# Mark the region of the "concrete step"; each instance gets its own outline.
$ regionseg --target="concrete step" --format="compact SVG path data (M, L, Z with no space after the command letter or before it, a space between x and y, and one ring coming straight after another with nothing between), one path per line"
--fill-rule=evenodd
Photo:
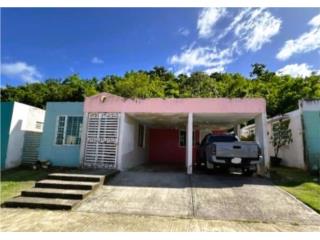
M85 198L90 192L90 190L81 190L67 189L47 188L30 188L32 189L24 190L21 192L21 196L26 197L31 197L50 198L69 199L76 199L81 200Z
M93 190L97 188L97 187L102 184L95 182L89 182L73 181L57 180L49 179L45 179L47 180L42 180L38 181L35 185L36 188L48 188L65 189L69 189L88 190Z
M92 182L98 182L103 183L105 178L105 176L103 175L85 174L81 174L63 173L53 173L48 175L48 179L65 180L69 181L73 181Z
M10 207L17 208L19 207L24 208L38 208L56 210L70 210L74 207L79 203L80 203L80 200L76 200L56 199L46 198L26 197L17 197L9 200L4 203L5 208L6 207Z

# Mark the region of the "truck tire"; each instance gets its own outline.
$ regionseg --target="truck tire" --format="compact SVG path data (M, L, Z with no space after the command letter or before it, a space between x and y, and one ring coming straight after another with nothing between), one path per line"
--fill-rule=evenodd
M251 170L248 168L243 168L242 170L242 174L245 176L251 177L254 173L256 171Z
M205 166L206 164L206 169L209 170L213 170L215 168L214 163L210 163L209 161L204 162L206 163Z

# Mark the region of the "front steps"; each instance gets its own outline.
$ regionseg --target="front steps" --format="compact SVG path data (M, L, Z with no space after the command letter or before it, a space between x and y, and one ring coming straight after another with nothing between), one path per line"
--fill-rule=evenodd
M104 183L107 177L115 175L118 171L112 171L106 175L84 174L60 173L53 173L48 175L47 179L36 182L35 187L21 192L21 196L10 199L3 204L4 207L23 208L35 208L57 210L70 210L78 205L86 197Z
M42 180L37 182L35 185L36 188L48 188L67 189L87 190L92 190L96 189L100 184L101 186L101 182L95 183L97 182L88 182L73 180L74 181L58 180L52 180L48 179L46 180Z
M59 173L53 173L49 175L48 174L48 179L62 180L71 181L78 181L95 182L100 182L104 180L104 178L102 178L98 175L81 174L77 174Z
M20 196L27 197L31 197L48 198L67 199L81 200L88 196L89 195L91 191L87 190L81 190L65 189L45 188L33 188L31 189L22 191Z
M22 196L15 198L14 198L6 202L5 203L5 207L18 208L37 208L41 209L60 210L70 210L77 205L80 201L80 200L57 199L47 198L24 197L23 197Z

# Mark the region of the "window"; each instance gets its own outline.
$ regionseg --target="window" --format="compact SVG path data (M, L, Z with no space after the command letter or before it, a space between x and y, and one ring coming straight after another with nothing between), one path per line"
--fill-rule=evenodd
M145 135L144 126L139 124L138 135L138 146L140 147L144 147L144 139Z
M61 116L58 118L57 131L56 140L56 144L61 145L63 144L64 134L65 122L65 118L67 117L63 116Z
M179 130L179 146L181 147L185 147L186 145L186 130ZM193 145L195 145L196 144L195 131L193 131Z
M81 134L82 122L83 118L79 116L59 116L58 119L56 135L56 144L59 145L79 145L81 140Z

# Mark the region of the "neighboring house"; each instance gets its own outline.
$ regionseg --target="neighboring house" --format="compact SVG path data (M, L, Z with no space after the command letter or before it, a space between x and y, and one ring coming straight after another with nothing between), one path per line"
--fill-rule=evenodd
M144 99L127 99L107 93L102 93L85 99L84 103L74 102L56 102L47 104L44 131L41 142L40 153L40 159L49 160L56 166L99 168L115 168L121 170L125 170L146 162L155 163L163 163L169 166L178 165L186 167L188 173L192 174L192 167L196 152L195 146L206 133L214 131L224 131L233 127L238 130L240 123L254 118L257 123L257 141L262 148L265 159L264 165L269 165L267 133L265 126L266 118L266 103L264 99L243 99L209 98L162 99L158 98Z
M46 111L44 129L41 139L39 154L39 159L43 161L48 160L55 166L75 167L79 167L80 145L81 133L83 118L83 102L48 102L46 106Z
M21 164L29 164L36 161L38 156L38 149L40 142L40 136L41 136L44 119L45 111L41 109L17 102L1 102L1 170L7 169L19 166Z
M308 168L313 171L319 169L320 159L320 100L301 100L299 103L299 109L282 115L276 116L267 120L267 129L269 141L269 155L274 157L274 149L271 142L272 132L272 126L282 119L283 121L290 120L289 127L292 133L292 143L282 147L279 151L279 157L282 158L282 165L304 169ZM255 134L255 125L251 124L241 129L241 135L245 137L251 134Z
M304 133L304 143L305 157L307 161L309 169L312 171L320 171L320 100L303 100L299 102L299 108L301 111Z

